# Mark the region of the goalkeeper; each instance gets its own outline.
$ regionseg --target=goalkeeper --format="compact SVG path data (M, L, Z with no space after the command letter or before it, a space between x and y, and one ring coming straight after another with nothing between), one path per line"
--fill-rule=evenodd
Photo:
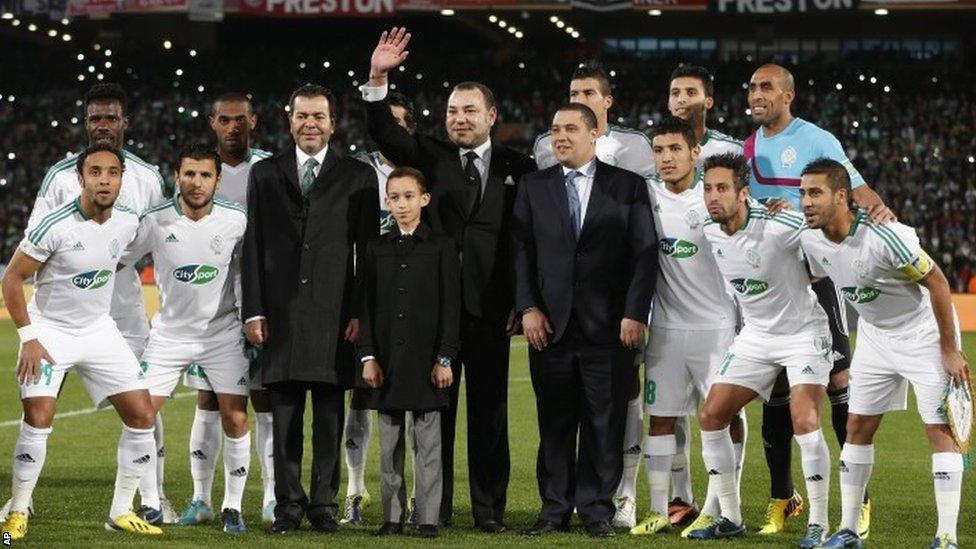
M917 398L917 405L932 451L932 468L938 519L937 533L931 547L937 549L956 548L956 530L961 494L963 459L941 407L950 379L970 385L971 372L960 349L948 282L940 269L921 248L914 229L899 223L880 225L870 221L865 211L850 210L851 184L847 170L838 161L822 158L809 163L803 171L800 189L804 216L810 229L802 234L802 245L814 277L830 277L860 315L857 346L851 364L850 405L846 439L839 463L842 506L841 528L821 547L840 548L861 548L856 528L860 505L874 462L873 438L885 412L902 407L901 386L910 381Z

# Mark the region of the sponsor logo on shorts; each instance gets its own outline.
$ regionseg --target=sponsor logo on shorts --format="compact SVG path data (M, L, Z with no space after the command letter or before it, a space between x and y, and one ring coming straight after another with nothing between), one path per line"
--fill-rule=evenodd
M665 238L660 240L659 247L662 253L668 256L678 259L685 259L690 258L697 254L699 250L698 246L692 242L684 240L672 238Z
M814 375L815 371L811 365L807 365L803 368L802 373L804 375Z
M198 285L203 285L211 282L216 279L219 273L219 269L209 265L200 265L192 264L179 267L173 271L173 275L178 281L189 284Z
M111 270L103 269L102 270L90 271L75 275L72 279L72 283L78 288L88 290L95 290L104 287L109 281L114 273Z
M248 381L246 377L242 377L238 380L237 385L240 386L244 386L248 385Z
M769 287L768 283L764 281L756 279L748 279L738 278L730 281L730 283L735 291L743 295L747 295L752 296L759 295L767 291Z
M845 299L846 299L852 303L866 304L874 301L881 295L881 291L872 287L843 287L841 291Z

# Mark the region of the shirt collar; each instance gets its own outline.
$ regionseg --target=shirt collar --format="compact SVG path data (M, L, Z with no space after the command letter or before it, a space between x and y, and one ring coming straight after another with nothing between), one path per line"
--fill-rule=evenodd
M484 143L473 149L463 148L459 148L459 154L462 158L467 153L473 150L478 156L478 157L484 161L486 159L486 155L491 147L491 140L490 138L484 142Z
M424 221L421 221L419 225L414 230L412 233L402 233L399 226L395 226L391 232L397 237L408 236L412 236L422 240L425 240L429 234L430 230Z
M295 149L297 154L297 163L300 168L304 166L307 161L312 156L307 154L296 145ZM327 143L326 146L313 157L318 161L318 166L322 166L326 155L328 151L329 146Z
M584 176L589 177L593 177L595 173L596 169L596 161L595 157L579 168L575 170L562 165L562 169L564 177L573 171L577 171Z

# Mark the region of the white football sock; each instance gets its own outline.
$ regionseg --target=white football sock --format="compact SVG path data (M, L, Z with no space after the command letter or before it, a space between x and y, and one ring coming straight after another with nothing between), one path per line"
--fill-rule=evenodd
M368 443L371 431L371 421L372 415L370 410L357 410L349 409L346 419L344 438L345 442L347 473L348 471L347 496L353 496L361 494L365 488L365 469L368 447Z
M119 440L117 452L117 476L115 484L114 493L109 513L110 518L115 519L131 510L136 489L139 485L141 479L155 469L156 446L153 434L155 428L143 429L136 429L123 425L122 433Z
M675 435L663 435L661 436L646 436L645 441L645 459L646 471L650 495L650 507L652 512L656 512L666 517L668 516L668 497L670 489L672 463L676 450Z
M157 450L156 478L158 489L158 493L161 498L165 497L164 487L165 453L163 419L161 412L157 412L155 423L154 439L156 444Z
M829 528L828 513L830 466L830 456L828 447L823 437L821 429L801 435L794 435L801 451L802 470L804 474L809 504L809 516L808 523L820 525Z
M963 472L963 459L961 454L952 452L945 452L932 454L932 467L938 518L938 528L936 536L948 535L951 540L956 540L957 521L960 507Z
M722 516L739 525L742 521L738 489L736 485L736 467L734 451L728 428L716 431L702 431L702 454L709 477L709 485L714 484L714 492L719 501Z
M238 438L231 438L225 435L224 440L223 457L225 473L225 489L221 509L234 509L240 511L241 503L249 469L251 436L249 432Z
M20 511L27 514L33 492L38 480L46 458L46 450L47 440L53 428L35 428L22 421L19 435L13 452L11 511Z
M194 490L193 500L201 500L209 506L211 502L211 495L216 463L216 457L219 452L222 438L222 432L219 411L210 411L197 408L195 412L190 434L189 445L191 472Z
M691 421L689 416L676 418L675 428L676 451L672 462L671 479L673 497L694 506L694 497L691 478L690 456L691 452Z
M163 472L160 465L163 460L164 451L163 444L163 424L161 412L157 412L155 417L154 438L154 442L156 449L156 465L153 470L144 475L140 481L138 491L140 495L141 505L149 507L153 509L159 510L161 506L160 501L162 480L159 475Z
M274 489L273 444L273 421L271 412L255 412L256 420L255 425L256 437L255 450L257 454L260 466L263 490L263 497L262 506L266 506L270 502L275 500Z
M874 460L874 444L860 445L845 442L841 450L839 467L840 473L841 506L842 514L840 529L848 529L857 532L857 526L865 490L872 472Z
M636 500L636 493L637 477L642 454L641 443L644 430L643 423L643 399L639 396L629 401L627 405L626 416L623 460L623 471L620 483L617 490L617 497L628 497Z

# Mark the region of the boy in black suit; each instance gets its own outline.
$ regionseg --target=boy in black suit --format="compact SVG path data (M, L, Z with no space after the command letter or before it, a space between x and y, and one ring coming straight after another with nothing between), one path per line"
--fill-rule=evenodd
M457 357L459 345L460 285L460 267L455 245L450 238L433 234L428 225L420 220L422 209L430 200L423 174L412 168L402 167L394 170L387 179L387 204L397 224L391 232L369 243L363 255L363 274L364 288L357 350L363 364L363 379L373 390L369 400L370 407L379 410L381 458L381 491L385 522L376 535L402 534L407 491L403 482L405 412L411 411L414 424L415 450L416 502L421 537L436 537L442 493L441 410L449 404L449 388L453 382L451 361Z

